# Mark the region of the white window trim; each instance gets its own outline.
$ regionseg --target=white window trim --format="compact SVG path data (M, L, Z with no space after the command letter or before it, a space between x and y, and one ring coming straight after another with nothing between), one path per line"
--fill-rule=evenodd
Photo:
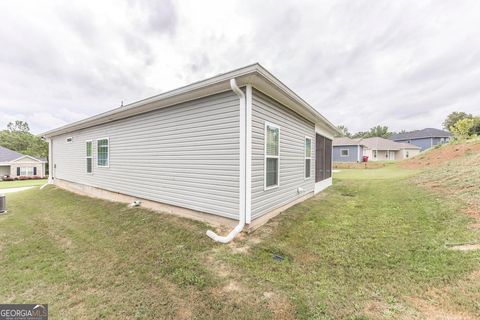
M85 159L91 158L92 160L92 171L90 172L89 173L87 169L88 167L86 165L86 173L89 174L93 174L94 160L94 154L93 141L91 140L85 140L85 149L88 142L91 142L91 155L89 158L85 153ZM86 148L85 151L86 152Z
M73 137L67 137L65 141L67 142L65 143L72 143L73 141ZM70 138L70 142L69 140Z
M279 187L280 185L280 159L281 151L280 147L281 143L281 129L278 125L265 121L264 130L264 191L274 189ZM267 157L267 127L270 127L278 129L278 156L269 156ZM277 158L278 159L277 164L278 168L277 173L277 183L276 185L268 186L268 188L266 184L267 182L267 158Z
M25 176L27 177L32 176L34 175L34 171L33 167L20 167L20 176ZM22 174L22 170L23 172L25 174ZM30 173L32 174L29 174Z
M307 136L305 136L304 143L304 180L308 180L312 178L312 160L313 144L313 140L311 137ZM310 170L309 177L306 177L306 172L305 168L306 160L307 160L310 159ZM310 154L308 158L306 155L306 143L307 139L310 140Z
M110 166L110 142L108 137L104 137L106 138L100 138L96 139L96 147L97 157L97 161L95 161L97 167L102 168L109 168ZM98 141L100 140L107 140L108 142L108 149L107 160L107 164L106 166L100 165L98 163Z
M349 157L349 149L340 149L340 157ZM343 150L344 151L347 151L347 154L346 155L342 155Z

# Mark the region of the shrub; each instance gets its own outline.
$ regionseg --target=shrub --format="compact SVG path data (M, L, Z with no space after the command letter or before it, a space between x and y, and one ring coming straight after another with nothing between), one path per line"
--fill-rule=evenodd
M455 138L459 139L463 139L467 138L471 136L471 129L473 128L475 123L474 119L470 118L466 118L456 122L453 126L450 127L451 132L454 134Z

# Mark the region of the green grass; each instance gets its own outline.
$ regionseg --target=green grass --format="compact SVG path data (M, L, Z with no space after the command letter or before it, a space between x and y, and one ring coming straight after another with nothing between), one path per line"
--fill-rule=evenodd
M129 209L124 205L78 196L50 186L42 190L35 189L8 195L9 212L0 218L0 300L4 303L48 303L52 318L132 318L267 319L278 318L321 319L412 318L423 314L409 298L422 297L432 290L439 290L445 294L428 298L429 302L480 317L479 287L467 277L480 268L480 253L450 251L444 244L479 241L478 234L468 229L469 219L459 212L460 203L438 197L415 186L409 177L414 172L388 167L369 174L369 179L360 179L364 169L335 175L335 185L320 195L293 207L253 234L241 237L229 245L216 244L204 235L208 225L140 209ZM283 256L283 261L273 260L273 255Z
M47 183L47 179L41 179L35 180L31 179L33 180L27 180L7 181L0 181L0 189L15 188L19 187L34 186L39 186L43 185Z
M414 312L414 306L410 306L405 297L420 295L430 288L448 285L479 268L480 253L461 253L447 250L444 244L479 241L478 235L468 230L469 218L456 212L458 207L455 203L446 203L419 189L406 180L386 179L380 182L353 180L337 180L334 187L326 192L324 196L301 203L284 214L272 234L250 249L250 255L230 254L226 248L217 256L236 266L238 272L257 285L256 291L279 291L286 295L294 305L296 317L305 319L318 318L328 319L373 317L378 318ZM469 311L480 317L480 307L477 293L471 301ZM377 314L369 314L365 309L378 303L386 306ZM277 262L272 259L273 254L285 256L285 261ZM387 172L386 177L393 176Z
M396 179L400 179L413 176L419 172L418 170L406 169L399 168L394 165L388 165L388 166L376 169L338 169L341 171L334 173L334 177L338 179L361 180L371 180Z

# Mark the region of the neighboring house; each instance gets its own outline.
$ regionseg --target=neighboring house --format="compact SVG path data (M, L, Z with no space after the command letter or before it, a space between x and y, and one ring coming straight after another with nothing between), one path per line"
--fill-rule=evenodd
M402 133L395 134L390 137L390 140L397 142L409 143L417 146L421 148L421 151L425 150L439 144L443 144L448 142L452 135L450 132L433 128L425 128L425 129Z
M364 146L361 142L361 139L353 139L346 137L339 138L335 138L333 141L333 162L361 162L363 157L363 150Z
M0 177L8 176L13 178L20 177L35 177L33 176L44 177L45 175L45 167L46 161L42 159L38 159L34 157L28 155L24 155L11 150L0 146Z
M400 160L409 158L414 156L420 153L420 147L412 144L395 142L391 140L378 137L374 137L370 138L365 138L360 141L365 146L363 150L363 155L368 157L368 161L383 161Z
M148 207L218 224L231 224L239 221L238 229L244 221L252 227L260 224L294 204L304 200L332 184L331 172L332 138L338 132L335 126L258 63L149 98L41 134L49 143L49 157L51 164L50 182L67 189L94 196L127 202L138 199Z

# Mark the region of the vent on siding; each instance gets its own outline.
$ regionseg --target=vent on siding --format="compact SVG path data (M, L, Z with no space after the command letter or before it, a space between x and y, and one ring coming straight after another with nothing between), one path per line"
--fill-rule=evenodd
M66 140L67 143L69 143L73 142L73 137L67 137Z

